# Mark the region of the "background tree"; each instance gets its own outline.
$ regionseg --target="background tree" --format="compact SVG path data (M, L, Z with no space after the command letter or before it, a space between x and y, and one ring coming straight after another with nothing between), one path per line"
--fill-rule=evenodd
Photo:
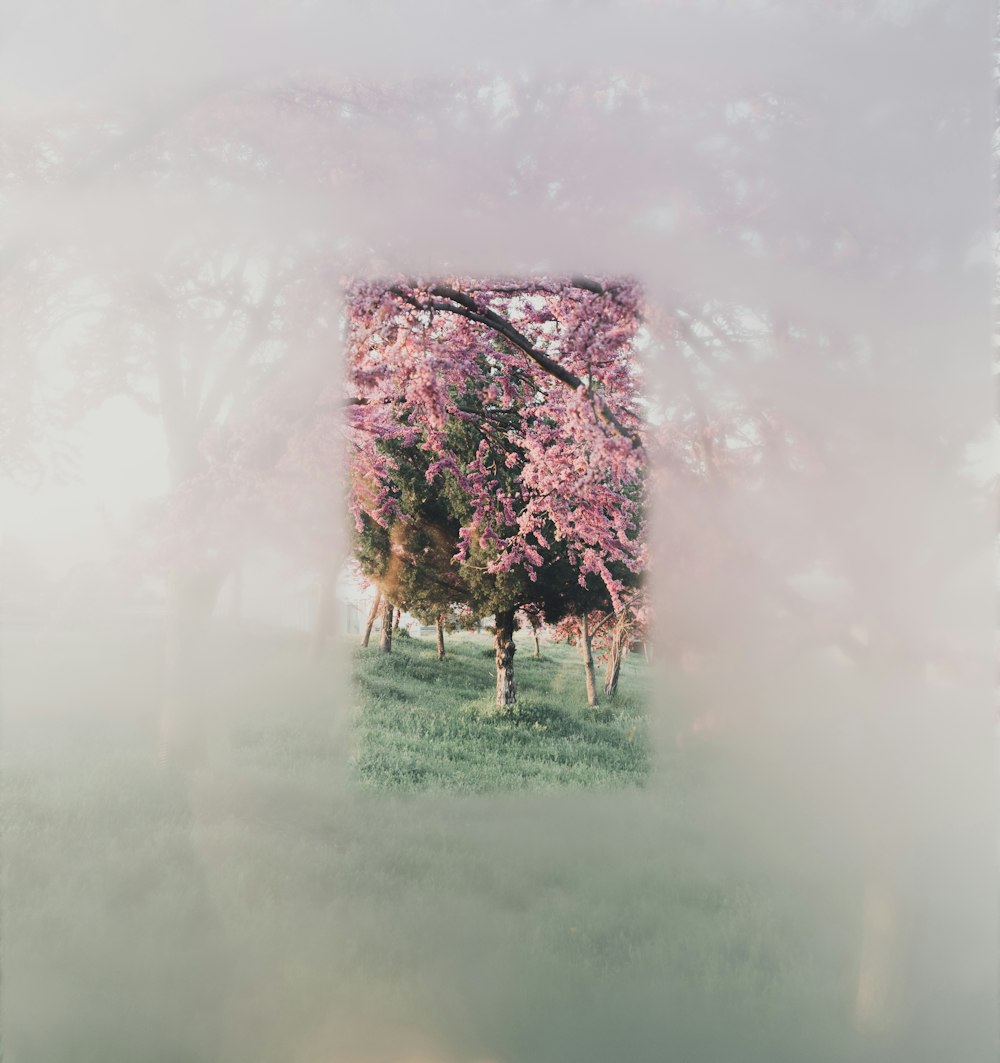
M355 554L364 573L377 582L381 593L387 595L397 607L439 628L439 656L443 656L443 628L437 621L455 603L468 600L469 592L452 560L457 546L460 528L457 518L450 512L447 502L426 480L427 463L420 452L391 440L384 445L384 453L393 459L397 471L394 481L395 498L400 511L407 516L384 526L362 512L355 538Z
M522 614L524 622L531 628L534 645L534 652L533 656L537 659L541 656L538 634L544 623L541 611L539 607L532 603L522 608Z

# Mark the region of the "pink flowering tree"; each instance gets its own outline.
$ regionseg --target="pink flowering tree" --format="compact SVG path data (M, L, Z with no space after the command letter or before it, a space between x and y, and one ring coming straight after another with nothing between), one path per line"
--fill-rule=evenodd
M455 525L453 561L477 610L494 615L498 705L510 705L516 698L513 663L516 611L546 597L545 580L553 557L565 555L580 586L599 585L614 609L620 607L630 579L645 567L640 484L646 459L634 342L641 315L639 288L633 281L543 277L529 282L449 278L437 281L405 280L354 283L349 289L349 413L351 506L359 535L412 522L413 469L421 470L425 494L447 499Z

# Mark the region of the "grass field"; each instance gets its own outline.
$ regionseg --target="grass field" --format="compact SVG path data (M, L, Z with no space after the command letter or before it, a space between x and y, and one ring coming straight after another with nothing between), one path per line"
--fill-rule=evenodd
M619 706L587 715L569 651L546 651L547 660L517 659L522 716L495 721L487 710L491 667L479 644L455 642L443 667L422 647L400 643L392 661L356 654L356 686L347 680L349 651L310 663L304 639L267 635L219 637L204 677L204 711L228 738L228 753L204 767L165 771L155 760L158 641L135 631L104 640L83 632L49 639L7 634L3 646L3 1027L5 1058L15 1063L530 1063L838 1061L855 1057L849 1020L856 967L856 901L849 873L837 880L819 865L790 875L743 849L708 801L705 752L698 772L652 739L643 719L642 662L629 663ZM669 693L658 689L650 709L658 712Z
M539 659L524 651L515 658L519 700L509 713L498 714L493 691L495 668L488 638L460 634L449 638L445 660L438 661L433 640L396 639L392 655L358 647L353 654L355 685L359 702L357 770L359 782L366 788L402 792L422 790L477 792L593 787L609 789L642 785L647 779L651 764L646 719L647 679L645 662L635 654L624 659L617 697L592 709L586 705L582 664L577 650L564 644L548 643Z

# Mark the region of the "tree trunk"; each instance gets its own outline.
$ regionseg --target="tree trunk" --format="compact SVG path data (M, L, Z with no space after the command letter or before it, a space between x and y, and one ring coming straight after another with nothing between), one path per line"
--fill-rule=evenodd
M631 630L627 612L622 612L616 619L611 639L608 662L605 677L604 689L607 696L612 699L616 696L622 657L629 642Z
M369 647L370 636L381 605L383 595L379 588L373 601L368 615L361 645L365 648Z
M401 614L401 609L396 609L393 622L392 628L393 632L398 631L400 622Z
M598 704L596 685L596 679L593 660L588 616L584 614L581 620L581 652L584 663L586 680L587 702L588 706L593 707Z
M534 627L532 631L534 644L534 656L536 659L540 658L540 648L538 636L538 629Z
M391 652L392 646L392 629L394 614L394 606L388 598L384 596L383 600L381 614L381 627L379 647L380 651L387 653Z
M505 610L496 614L494 639L496 667L496 705L501 708L514 704L516 700L516 686L513 665L515 649L513 638L514 632L515 610Z
M621 645L614 637L609 650L609 657L605 677L604 688L606 696L611 699L616 698L621 662Z
M436 620L437 648L437 655L438 659L443 659L445 655L444 628L444 614L439 614Z

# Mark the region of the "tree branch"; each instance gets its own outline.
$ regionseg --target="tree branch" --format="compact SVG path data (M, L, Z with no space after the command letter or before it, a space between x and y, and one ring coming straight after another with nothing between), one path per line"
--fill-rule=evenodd
M447 286L436 286L428 290L431 294L449 302L440 301L422 302L404 289L394 285L389 291L418 310L448 312L487 326L506 339L525 354L546 373L574 390L585 389L584 381L534 346L530 340L504 318L489 308L482 308L469 296ZM591 398L598 416L618 434L629 441L635 450L642 451L643 447L639 434L626 428L615 415L601 396L592 394Z
M591 634L596 635L606 623L615 618L630 607L632 602L643 593L643 588L640 588L621 600L622 607L617 613L613 610L606 613L594 628Z

